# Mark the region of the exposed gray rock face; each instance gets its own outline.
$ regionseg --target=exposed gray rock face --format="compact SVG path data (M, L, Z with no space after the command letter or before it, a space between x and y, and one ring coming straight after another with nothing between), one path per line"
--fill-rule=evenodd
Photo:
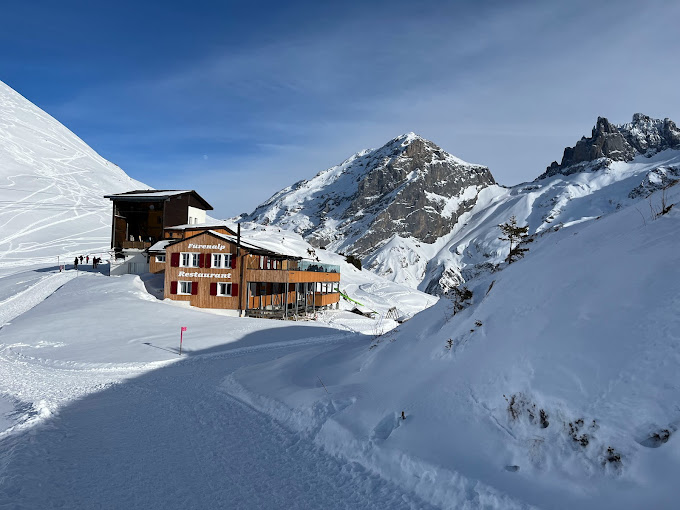
M639 155L649 157L663 150L670 149L680 149L680 131L671 119L653 119L637 112L633 117L632 122L617 126L610 123L606 118L599 117L590 138L583 137L574 147L565 148L561 163L553 162L537 180L552 176L557 174L568 175L586 170L596 170L605 166L611 161L629 161Z
M487 167L467 163L452 156L433 143L410 132L394 139L379 149L360 152L340 165L322 172L309 181L302 181L279 192L242 220L279 225L302 234L311 244L364 257L370 254L396 234L403 237L411 237L429 243L450 232L461 214L472 208L481 189L496 182Z

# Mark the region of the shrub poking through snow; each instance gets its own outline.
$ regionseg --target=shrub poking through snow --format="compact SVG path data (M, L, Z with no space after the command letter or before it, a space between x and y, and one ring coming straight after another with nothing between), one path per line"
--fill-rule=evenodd
M652 434L651 439L652 439L657 442L662 444L667 442L669 439L671 434L670 430L666 429L664 429L660 431Z
M471 290L464 286L452 288L453 315L461 311L471 304L473 294Z
M446 348L449 350L451 350L453 346L453 341L452 339L448 339L446 343Z
M583 432L585 421L581 418L568 423L569 433L573 441L577 443L581 446L585 448L589 445L592 436L587 433ZM594 419L589 427L591 434L599 428L595 420Z
M606 453L604 456L604 460L603 464L609 463L614 464L621 465L621 455L613 447L609 446L606 451Z
M361 259L353 255L345 255L345 261L350 264L354 265L358 270L362 270L362 264Z
M536 404L531 402L523 393L517 393L519 394L514 394L509 397L503 396L508 403L507 410L513 421L519 419L521 415L526 415L532 424L539 424L543 428L549 427L548 414L543 408L537 408Z

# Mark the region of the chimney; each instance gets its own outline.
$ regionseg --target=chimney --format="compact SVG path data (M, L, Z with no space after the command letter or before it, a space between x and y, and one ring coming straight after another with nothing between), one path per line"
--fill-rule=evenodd
M240 255L240 249L241 231L241 226L239 222L237 225L237 255Z

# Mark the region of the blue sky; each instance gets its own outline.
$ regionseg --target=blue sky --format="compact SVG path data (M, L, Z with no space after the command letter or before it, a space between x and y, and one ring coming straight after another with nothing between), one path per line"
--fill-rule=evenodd
M213 204L218 218L249 211L277 190L338 163L361 149L380 146L399 134L414 130L463 160L488 165L500 184L513 184L533 178L592 128L599 114L618 124L629 121L635 111L680 122L677 28L680 24L679 1L613 1L325 2L72 2L4 1L0 48L0 79L66 125L104 157L119 165L131 176L157 188L194 188Z

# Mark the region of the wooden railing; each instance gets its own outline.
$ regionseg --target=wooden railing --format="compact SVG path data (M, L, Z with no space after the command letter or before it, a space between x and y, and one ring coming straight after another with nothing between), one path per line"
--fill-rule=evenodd
M152 243L148 242L134 241L123 241L122 244L122 248L125 249L138 249L142 250L151 247Z

